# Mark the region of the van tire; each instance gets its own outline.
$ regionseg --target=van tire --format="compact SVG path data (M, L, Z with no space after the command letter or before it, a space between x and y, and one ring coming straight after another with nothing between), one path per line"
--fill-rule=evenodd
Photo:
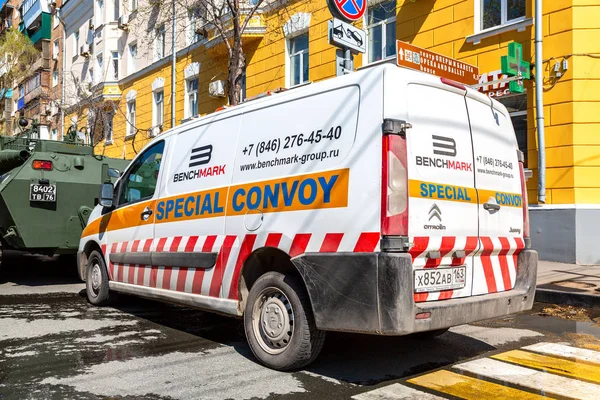
M276 370L285 371L297 369L309 364L317 357L323 346L326 332L317 330L308 295L302 281L298 276L286 275L273 271L264 274L251 287L246 304L244 315L244 327L246 338L253 353L258 360L268 367ZM267 326L268 321L272 322L274 326ZM261 323L266 329L260 328Z
M88 301L94 305L99 306L103 306L108 304L110 300L109 280L106 265L103 257L96 249L89 255L86 268L86 289Z

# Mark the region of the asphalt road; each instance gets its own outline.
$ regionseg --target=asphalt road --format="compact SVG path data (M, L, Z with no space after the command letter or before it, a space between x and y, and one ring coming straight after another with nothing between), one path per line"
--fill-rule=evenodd
M237 320L200 311L121 295L112 307L96 308L86 302L83 283L78 282L72 266L48 258L16 257L4 264L6 275L0 282L0 399L232 399L271 398L326 399L442 398L450 396L481 399L502 394L505 398L542 395L559 397L569 390L573 397L590 398L589 390L597 397L600 390L600 325L592 320L600 316L600 311L554 308L538 303L531 312L456 328L436 339L422 340L415 337L383 337L330 333L321 356L306 369L292 373L275 372L257 364L246 343ZM524 348L539 343L560 343L559 347ZM524 378L530 371L534 375L528 380ZM568 386L576 383L577 391ZM583 362L587 369L578 367Z

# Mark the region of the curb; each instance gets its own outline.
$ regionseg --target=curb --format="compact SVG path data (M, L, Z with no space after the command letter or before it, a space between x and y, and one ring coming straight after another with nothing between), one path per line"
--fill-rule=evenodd
M588 294L559 291L547 289L536 289L535 297L535 301L545 303L562 304L583 307L589 307L600 306L600 295L594 295Z

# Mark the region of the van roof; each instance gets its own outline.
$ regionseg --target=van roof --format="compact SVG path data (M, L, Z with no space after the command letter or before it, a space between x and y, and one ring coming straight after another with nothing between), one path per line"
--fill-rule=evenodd
M269 104L281 102L328 90L359 83L366 78L373 75L400 74L409 75L409 80L417 82L439 86L440 77L423 72L400 67L390 63L384 63L373 67L363 68L350 74L325 80L284 91L250 101L199 117L176 126L150 141L147 145L198 126L233 117L248 111L264 107ZM507 115L507 111L504 105L480 92L467 86L467 95L475 100L491 106Z

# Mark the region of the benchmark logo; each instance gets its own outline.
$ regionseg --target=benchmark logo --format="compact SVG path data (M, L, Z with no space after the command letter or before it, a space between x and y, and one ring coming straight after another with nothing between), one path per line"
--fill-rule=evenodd
M179 182L208 177L221 175L225 174L225 169L226 165L219 165L196 169L188 171L174 174L173 178L173 182ZM206 145L191 149L191 154L189 160L189 168L193 168L210 163L212 159L213 145Z
M417 166L421 166L462 171L468 171L472 173L473 169L472 163L450 160L452 159L424 156L416 156L415 161ZM454 158L457 154L457 148L455 140L453 138L436 135L432 135L432 140L433 154L439 156L450 157Z

